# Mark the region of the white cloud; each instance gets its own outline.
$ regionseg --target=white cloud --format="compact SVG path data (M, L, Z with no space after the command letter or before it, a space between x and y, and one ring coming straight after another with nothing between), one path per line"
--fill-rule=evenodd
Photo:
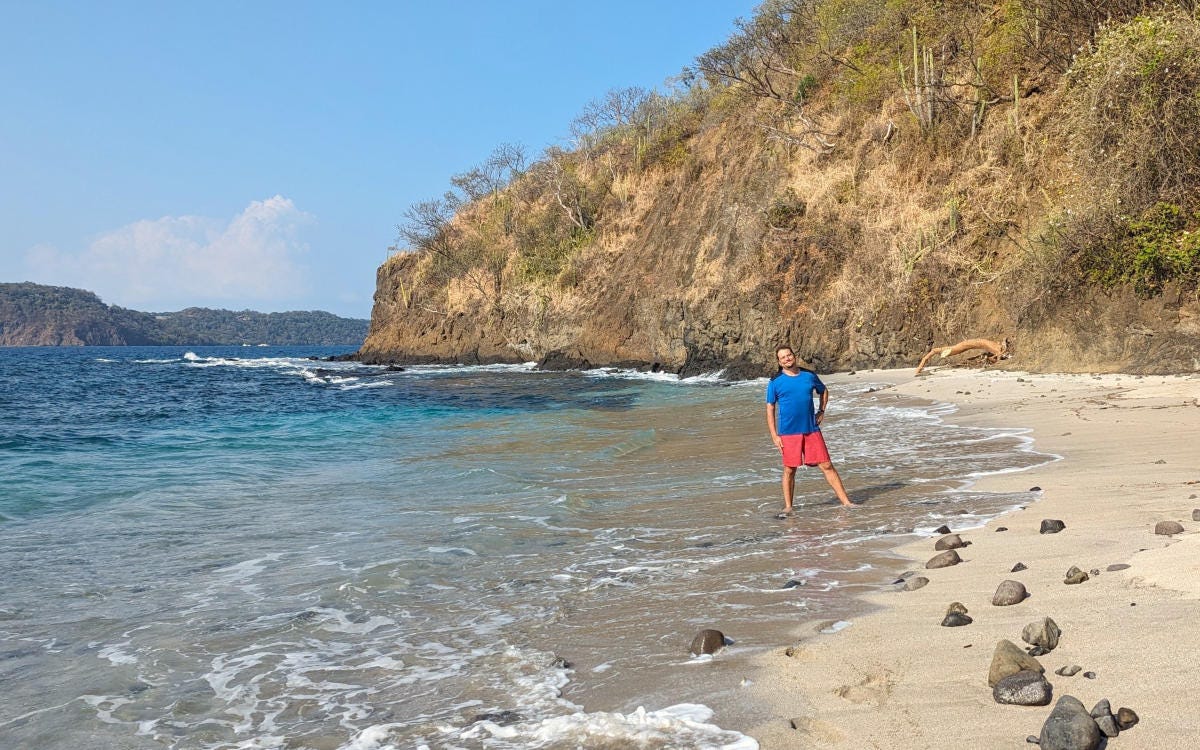
M263 201L252 201L240 214L227 221L195 216L168 217L138 221L99 236L78 254L43 245L28 250L25 262L35 278L44 282L93 290L108 303L147 311L166 311L192 306L278 309L279 304L298 299L308 291L309 281L305 259L308 249L301 232L314 218L296 208L291 200L278 195Z

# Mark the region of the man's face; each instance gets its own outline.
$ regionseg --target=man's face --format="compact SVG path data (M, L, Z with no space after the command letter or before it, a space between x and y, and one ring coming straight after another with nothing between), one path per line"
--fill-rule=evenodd
M777 359L780 366L786 369L791 369L795 363L795 354L789 349L783 349L777 352Z

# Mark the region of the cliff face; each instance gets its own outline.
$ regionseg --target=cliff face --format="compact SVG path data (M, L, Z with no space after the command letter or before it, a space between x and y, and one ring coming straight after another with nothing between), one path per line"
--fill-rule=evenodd
M674 142L672 158L649 162L623 161L618 146L561 160L554 174L576 174L605 186L588 240L553 277L529 278L519 229L486 234L492 204L485 198L458 212L450 228L463 247L483 242L503 255L484 285L466 260L438 267L450 244L394 255L379 269L370 332L358 356L367 361L488 363L538 361L549 367L654 366L685 375L723 369L728 377L755 377L774 371L774 346L787 341L819 370L913 366L929 349L969 338L1010 339L1012 357L1001 366L1038 371L1180 372L1200 369L1200 300L1190 271L1151 277L1111 248L1146 253L1148 224L1126 217L1132 188L1121 185L1121 143L1139 138L1135 127L1108 144L1113 160L1096 168L1094 148L1063 124L1080 111L1085 82L1047 74L1018 90L1004 114L943 132L921 124L901 95L883 96L875 109L840 109L831 102L808 109L837 143L827 148L801 143L795 118L788 122L793 140L778 137L778 102L728 95ZM520 222L513 205L551 205L524 174L507 187L506 228ZM1188 223L1162 228L1168 240L1186 248Z

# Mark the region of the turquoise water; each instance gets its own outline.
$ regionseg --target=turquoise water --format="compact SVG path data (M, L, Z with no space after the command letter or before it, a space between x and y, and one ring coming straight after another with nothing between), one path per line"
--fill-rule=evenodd
M764 433L761 383L733 384L616 372L544 373L525 367L421 367L398 370L308 359L346 350L289 348L0 349L0 567L6 574L0 605L0 748L382 748L755 747L740 730L760 717L738 698L745 655L783 643L796 622L851 612L853 593L894 579L897 563L886 550L904 535L953 519L957 528L995 514L1027 499L972 492L962 471L1006 471L1042 462L1019 433L946 427L943 408L911 404L863 386L835 392L826 434L858 509L842 512L816 473L801 475L797 519L778 522L778 458ZM690 659L686 644L703 627L719 627L734 641L718 658Z

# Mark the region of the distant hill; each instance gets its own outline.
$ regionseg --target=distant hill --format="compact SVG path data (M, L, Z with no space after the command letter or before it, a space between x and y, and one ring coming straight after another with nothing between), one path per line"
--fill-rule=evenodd
M360 345L367 334L368 320L343 318L322 311L302 311L268 313L190 308L176 312L146 313L105 304L93 293L85 290L25 283L0 283L0 346L236 345L249 344L289 345Z

